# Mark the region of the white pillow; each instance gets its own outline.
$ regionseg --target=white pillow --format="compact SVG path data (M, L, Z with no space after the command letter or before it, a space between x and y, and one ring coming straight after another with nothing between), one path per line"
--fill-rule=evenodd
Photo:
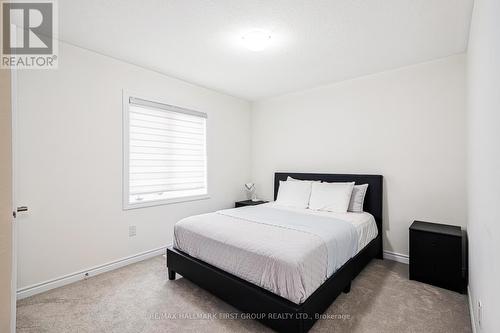
M307 208L309 203L309 199L311 194L311 182L291 181L280 181L280 184L277 198L276 203L280 205L285 206L300 208Z
M348 208L354 185L354 182L346 183L342 183L312 183L312 188L309 203L309 208L313 210L318 210L335 212L346 213Z
M312 183L313 182L322 182L319 180L301 180L293 178L289 176L288 176L286 181L291 181L306 182Z
M353 189L349 205L348 211L353 212L363 212L363 205L368 186L368 184L364 184L360 185L355 185Z

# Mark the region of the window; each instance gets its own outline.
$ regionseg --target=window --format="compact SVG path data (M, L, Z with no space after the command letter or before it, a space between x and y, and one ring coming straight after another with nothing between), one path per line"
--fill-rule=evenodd
M125 209L207 198L206 118L207 114L143 99L124 94L124 205Z

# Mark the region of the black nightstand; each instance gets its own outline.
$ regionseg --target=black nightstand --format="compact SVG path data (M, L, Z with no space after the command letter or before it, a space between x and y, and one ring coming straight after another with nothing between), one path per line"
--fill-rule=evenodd
M266 203L269 201L258 200L260 201L245 200L243 201L241 201L235 202L235 208L246 206L252 206Z
M410 236L410 251L409 258L410 264L409 275L410 279L430 284L462 293L466 293L467 281L467 240L466 233L458 226L445 225L418 221L414 221L409 230Z

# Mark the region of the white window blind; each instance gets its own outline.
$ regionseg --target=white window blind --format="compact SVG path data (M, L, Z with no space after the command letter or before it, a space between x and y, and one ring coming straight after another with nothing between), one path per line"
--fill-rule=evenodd
M134 97L128 97L128 124L125 129L128 133L127 151L128 167L126 171L128 174L126 199L129 207L149 205L147 203L157 204L162 202L183 201L177 199L189 199L207 195L206 123L206 114L169 105L154 102Z

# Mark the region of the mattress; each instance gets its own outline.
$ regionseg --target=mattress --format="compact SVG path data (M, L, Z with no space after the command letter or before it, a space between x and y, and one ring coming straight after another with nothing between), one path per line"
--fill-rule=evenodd
M244 207L188 217L174 224L174 247L192 256L272 292L297 304L304 302L320 285L348 260L353 257L373 239L377 236L378 230L373 216L368 213L333 213L283 207L273 203Z

